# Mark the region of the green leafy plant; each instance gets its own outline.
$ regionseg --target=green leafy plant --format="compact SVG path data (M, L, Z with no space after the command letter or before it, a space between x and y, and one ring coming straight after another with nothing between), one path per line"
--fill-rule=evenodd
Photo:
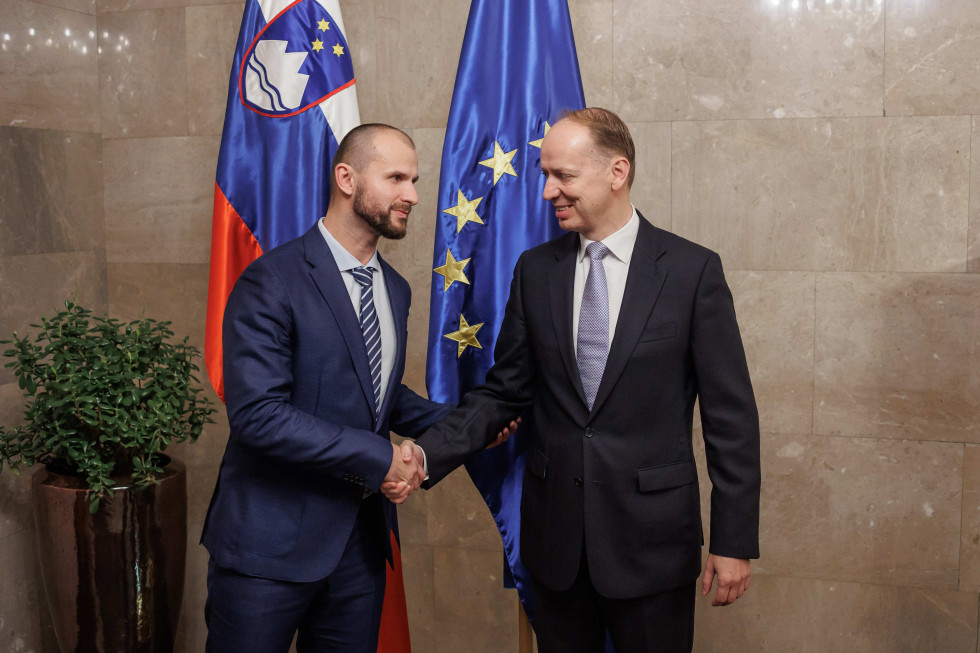
M34 336L1 341L12 346L3 355L14 360L5 366L13 368L26 401L25 425L10 428L0 427L0 469L5 461L12 470L38 463L49 464L55 471L84 476L91 491L90 511L96 512L102 499L112 496L113 476L131 475L137 487L155 483L155 475L163 473L161 452L173 442L196 441L215 409L197 384L195 360L201 352L185 340L174 344L170 323L145 318L127 323L107 317L100 317L68 300L63 311L32 326L40 330Z

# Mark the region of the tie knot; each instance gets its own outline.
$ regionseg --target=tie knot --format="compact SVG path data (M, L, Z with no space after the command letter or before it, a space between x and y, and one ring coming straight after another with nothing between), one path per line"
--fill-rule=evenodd
M597 241L591 243L587 246L586 251L592 262L596 262L601 261L604 256L609 252L609 248L601 242Z
M374 268L370 266L362 266L353 268L352 267L351 271L356 281L362 286L366 287L372 285Z

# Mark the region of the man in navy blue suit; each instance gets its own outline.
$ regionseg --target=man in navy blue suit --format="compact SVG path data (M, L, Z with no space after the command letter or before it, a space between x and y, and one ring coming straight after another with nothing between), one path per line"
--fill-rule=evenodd
M442 417L448 408L424 399L403 384L410 286L377 252L378 239L404 237L411 209L416 203L417 157L413 141L399 129L372 123L355 128L341 142L332 164L331 199L326 216L304 235L265 254L245 269L229 297L223 321L224 373L230 435L201 539L210 554L207 601L208 651L273 653L287 651L296 632L299 651L376 652L385 581L385 559L391 557L388 531L395 518L393 502L401 503L426 476L416 448L398 448L389 441L389 430L413 438Z

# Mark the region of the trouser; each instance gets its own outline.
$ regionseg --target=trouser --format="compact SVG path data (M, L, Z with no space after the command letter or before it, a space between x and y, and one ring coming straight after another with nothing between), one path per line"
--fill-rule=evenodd
M206 653L287 653L297 632L297 650L302 653L376 653L385 585L385 548L372 537L366 516L369 512L363 506L340 561L329 577L312 582L291 582L250 576L209 563L207 585L209 591L204 613L208 629Z
M592 583L584 550L578 575L570 588L564 591L553 591L532 578L535 594L534 625L539 653L604 653L607 629L617 653L690 653L693 647L695 602L697 589L697 581L668 591L631 599L610 599L599 594Z

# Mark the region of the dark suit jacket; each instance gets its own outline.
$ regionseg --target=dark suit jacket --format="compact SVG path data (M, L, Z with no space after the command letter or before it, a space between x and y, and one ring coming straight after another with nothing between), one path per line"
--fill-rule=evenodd
M291 581L309 581L329 576L341 556L361 506L364 487L377 491L393 459L388 429L412 438L445 414L448 408L420 397L400 383L404 371L410 287L387 262L380 260L396 330L397 350L379 420L374 416L372 380L360 325L337 264L316 225L303 236L262 255L243 272L229 297L223 321L224 373L230 435L201 539L218 565L252 575ZM364 500L377 504L376 536L387 545L386 525L394 522L394 507L379 494Z
M591 412L587 407L576 363L572 327L573 277L580 236L573 232L523 253L517 264L487 383L465 396L458 409L416 441L427 451L431 483L437 482L513 415L524 411L531 418L515 437L529 438L521 511L521 556L528 569L541 583L555 590L568 589L577 575L584 542L592 581L602 596L633 599L695 581L700 571L701 531L698 482L692 443L694 401L699 398L709 475L712 482L710 552L739 559L758 557L758 518L760 481L758 416L732 302L719 257L709 250L657 228L641 219L620 313L605 371Z

